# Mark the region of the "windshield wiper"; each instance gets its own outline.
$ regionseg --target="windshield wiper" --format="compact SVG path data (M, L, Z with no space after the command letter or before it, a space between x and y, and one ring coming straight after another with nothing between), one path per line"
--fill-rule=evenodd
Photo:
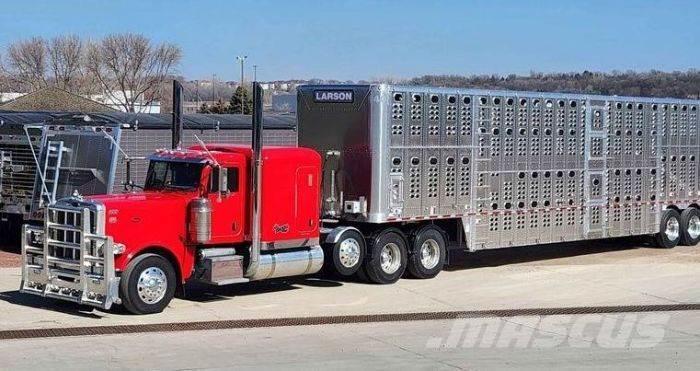
M165 188L166 188L182 190L186 190L195 188L196 187L182 185L166 184L162 186Z

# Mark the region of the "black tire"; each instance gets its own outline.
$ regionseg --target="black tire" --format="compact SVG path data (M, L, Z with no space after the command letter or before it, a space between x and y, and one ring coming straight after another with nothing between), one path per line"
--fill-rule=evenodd
M144 254L133 259L129 264L122 277L120 284L120 294L122 301L122 305L130 312L134 314L150 314L162 312L167 306L174 296L177 284L175 271L172 265L168 260L161 256L156 254ZM150 303L144 300L139 292L143 292L143 288L139 291L138 282L142 274L146 271L154 268L160 270L160 272L154 270L154 272L163 273L165 277L166 285L163 295L160 299L154 298L154 302Z
M443 269L446 258L446 245L444 236L438 228L433 226L427 226L418 230L415 234L412 240L412 245L408 260L407 270L410 275L415 278L424 279L433 278ZM435 254L431 260L424 262L422 252L425 243L427 244L426 249L432 250L431 253Z
M366 255L366 246L364 236L356 230L350 229L343 232L336 243L332 244L327 244L324 248L325 255L324 258L324 266L327 268L327 272L333 275L343 277L348 277L356 273L361 267Z
M393 228L382 231L374 237L369 240L367 249L368 255L363 264L364 273L371 282L379 284L389 284L398 281L405 271L408 259L407 254L407 247L406 240L402 232ZM389 256L391 260L387 262L387 271L382 266L382 252L385 248L392 252Z
M675 210L671 209L666 209L662 215L660 227L659 231L655 237L657 245L662 248L672 248L676 246L680 242L681 236L680 230L681 228L681 217L679 213ZM676 238L672 239L668 236L666 232L672 226L674 219L678 230L678 235Z
M700 221L700 211L695 208L690 207L682 211L680 215L681 231L681 239L680 243L685 246L693 246L700 242L700 234L697 228Z

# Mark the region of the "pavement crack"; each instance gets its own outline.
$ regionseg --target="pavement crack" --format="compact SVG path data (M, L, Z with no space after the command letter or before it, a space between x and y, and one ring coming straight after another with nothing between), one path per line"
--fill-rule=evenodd
M612 284L606 281L592 280L585 280L578 276L574 274L567 273L556 270L551 269L541 266L535 268L551 273L556 274L563 275L578 281L585 281L589 283L593 282L599 285L625 291L637 293L645 296L665 301L676 304L683 304L684 302L653 294L648 292L635 290L628 287Z
M419 357L425 359L432 361L451 368L459 370L470 370L469 368L465 368L457 365L452 364L448 362L440 360L412 350L408 348L382 339L371 335L364 335L371 339L380 343L391 346L402 351Z
M413 294L418 295L431 300L439 304L445 305L451 308L455 309L459 309L459 307L454 305L450 303L431 296L406 287L398 287L399 289Z

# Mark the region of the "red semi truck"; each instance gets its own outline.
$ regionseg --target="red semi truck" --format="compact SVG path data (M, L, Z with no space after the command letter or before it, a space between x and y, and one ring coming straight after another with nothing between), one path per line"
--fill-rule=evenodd
M654 235L660 246L693 245L700 241L700 172L697 167L700 142L697 113L700 102L684 100L386 86L310 86L300 88L298 96L299 147L262 147L261 87L255 83L252 147L201 143L185 150L161 150L152 155L143 190L126 194L67 198L48 205L44 225L23 227L23 263L21 292L108 308L119 303L135 314L162 312L183 282L194 280L220 285L316 273L323 267L340 276L359 275L374 283L393 283L406 273L418 278L434 278L444 267L448 249L474 250L635 235Z

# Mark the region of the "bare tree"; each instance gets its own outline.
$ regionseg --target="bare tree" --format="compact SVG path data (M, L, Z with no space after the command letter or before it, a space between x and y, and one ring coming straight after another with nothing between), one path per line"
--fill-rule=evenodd
M45 40L39 37L32 38L14 43L9 46L7 56L12 77L20 82L30 85L32 89L38 89L47 86L46 72L47 66L47 50Z
M68 35L66 36L59 36L54 38L48 43L47 48L49 59L49 66L51 71L53 83L59 88L74 92L79 92L83 73L82 67L83 61L83 43L77 35Z
M127 112L135 112L137 105L142 104L147 105L157 98L163 83L173 71L181 58L181 51L178 46L167 43L152 46L151 41L142 35L126 33L110 35L98 42L89 45L86 60L86 66L89 72L94 75L107 95L118 102Z

